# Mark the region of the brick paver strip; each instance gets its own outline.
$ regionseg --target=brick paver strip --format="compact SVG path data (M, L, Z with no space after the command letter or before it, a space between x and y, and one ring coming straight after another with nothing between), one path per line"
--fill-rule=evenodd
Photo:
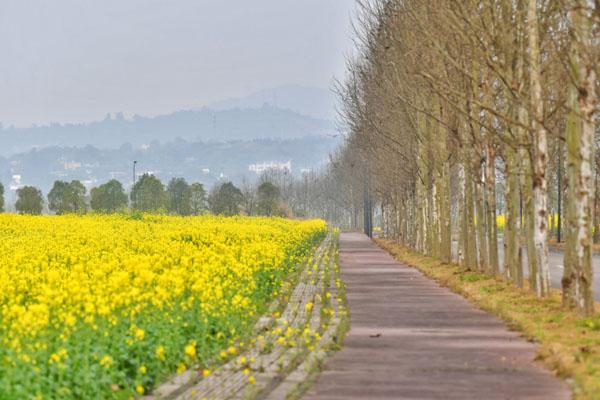
M176 375L156 389L152 394L145 396L143 400L190 400L209 399L213 400L254 398L280 400L301 389L304 382L316 369L319 364L327 356L327 351L335 342L335 337L341 318L341 307L338 301L335 281L339 274L339 270L335 264L337 247L336 236L329 234L306 263L300 263L299 277L293 289L282 314L278 319L272 316L277 309L278 301L271 303L271 311L259 319L254 331L257 341L251 341L249 346L239 356L233 357L206 377L202 377L200 373L195 369ZM325 320L322 311L327 310L330 318ZM247 361L240 364L242 354ZM324 304L332 307L323 309Z
M400 264L362 234L342 234L340 243L342 276L347 286L348 303L351 315L351 328L342 349L331 358L304 399L486 399L570 399L571 395L567 385L535 362L535 344L528 342L517 333L509 331L500 320L478 309L463 298L429 279L413 268Z

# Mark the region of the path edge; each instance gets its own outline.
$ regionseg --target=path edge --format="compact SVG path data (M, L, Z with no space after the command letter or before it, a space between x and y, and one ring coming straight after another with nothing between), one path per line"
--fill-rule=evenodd
M476 297L461 284L458 277L460 273L471 274L479 274L501 285L511 285L508 281L500 277L486 275L477 271L469 271L453 263L445 263L438 259L418 253L402 246L393 241L381 238L372 238L373 243L399 262L418 271L441 286L464 298L475 307L500 319L508 329L518 333L526 340L536 344L536 356L534 360L540 367L549 371L558 379L564 380L572 394L573 400L597 399L594 392L589 392L577 379L571 371L573 360L571 356L565 356L565 349L559 344L554 344L541 341L539 337L511 315ZM434 272L434 268L423 267L425 262L429 263L438 267L454 268L454 278L448 279ZM512 286L511 289L521 292L520 294L537 303L544 301L525 289ZM560 293L557 289L553 289L552 297L546 300L557 302L556 298Z

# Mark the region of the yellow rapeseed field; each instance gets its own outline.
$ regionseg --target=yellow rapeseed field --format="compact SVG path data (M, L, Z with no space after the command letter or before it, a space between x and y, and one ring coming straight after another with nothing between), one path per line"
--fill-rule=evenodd
M498 214L496 217L497 226L500 231L504 231L505 227L506 218L504 214ZM552 215L548 215L548 227L557 226L558 224L558 215L556 214L550 214ZM554 223L552 223L552 218L554 218ZM522 224L525 221L521 221Z
M125 216L24 216L1 214L0 222L0 399L126 398L141 395L174 372L191 366L202 368L224 349L229 349L245 337L258 314L263 312L288 274L325 234L325 223L321 221L296 221L274 218L247 218L145 216L138 220Z

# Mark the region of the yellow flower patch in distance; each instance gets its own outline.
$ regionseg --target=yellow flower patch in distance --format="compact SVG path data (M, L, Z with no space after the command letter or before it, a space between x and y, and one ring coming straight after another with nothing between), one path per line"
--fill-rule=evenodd
M291 270L310 253L314 246L326 233L325 223L319 220L296 221L277 218L223 217L178 217L146 215L140 220L121 215L57 216L27 216L0 214L0 399L32 398L43 392L45 398L123 398L148 392L162 379L193 361L202 366L229 349L232 343L248 334L256 318L263 313Z

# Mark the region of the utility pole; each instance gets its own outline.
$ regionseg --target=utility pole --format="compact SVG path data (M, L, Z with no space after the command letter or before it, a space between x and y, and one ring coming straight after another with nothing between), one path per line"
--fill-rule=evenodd
M369 222L368 201L368 193L366 176L364 180L363 201L363 210L364 224L363 222L364 228L364 232L368 237L369 233Z
M370 190L368 161L367 160L366 165L364 181L364 232L367 236L371 238L373 237L372 214L372 210Z
M135 194L134 187L135 189L136 179L136 165L138 161L134 159L133 164L133 178L132 195L132 199L133 207L135 210L136 203Z
M558 162L557 181L557 209L558 213L557 228L557 242L560 243L561 241L561 229L562 219L561 215L562 203L562 185L561 181L562 176L561 172L562 168L562 147L559 143L559 158Z

